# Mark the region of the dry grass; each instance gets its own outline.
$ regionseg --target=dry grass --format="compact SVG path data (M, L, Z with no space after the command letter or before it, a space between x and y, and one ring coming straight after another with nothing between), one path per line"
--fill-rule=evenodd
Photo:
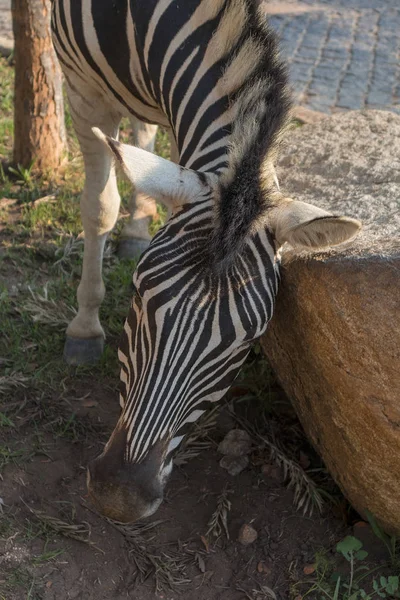
M203 415L194 425L192 430L189 434L183 441L174 459L174 463L177 465L184 465L192 459L196 457L204 451L214 446L216 444L210 439L209 434L214 430L221 407L220 405L214 407Z
M225 488L222 493L218 496L216 509L208 522L206 534L207 537L211 536L218 539L224 532L228 540L230 539L228 527L228 515L231 508L231 503L228 496L233 492L227 488Z
M30 512L42 525L63 536L92 546L104 553L104 551L99 549L90 539L91 530L90 525L86 522L75 523L66 521L57 517L52 516L40 510L34 509L29 506L21 499Z
M26 388L30 380L30 378L22 374L23 373L14 372L8 375L0 376L0 395L2 395L17 388Z
M25 302L21 309L30 314L33 322L43 324L57 328L64 327L76 316L77 312L75 308L66 304L63 300L56 301L49 298L48 287L47 283L43 288L43 294L33 291L30 287L28 288L32 298Z
M324 502L323 498L316 484L313 480L296 460L287 454L280 448L273 435L266 432L261 432L250 423L247 419L238 416L233 413L234 417L241 426L256 440L269 451L271 460L283 470L284 479L287 483L288 488L293 489L294 495L294 504L297 510L302 511L303 515L308 514L310 517L316 507L321 513Z
M136 567L135 582L142 583L153 576L157 593L167 588L176 591L192 582L187 576L186 571L189 564L194 564L195 560L192 554L184 551L183 547L173 548L167 545L163 548L155 541L155 530L161 525L162 521L155 521L151 523L138 523L130 525L118 524L108 520L110 524L120 532L127 541L130 557Z
M277 600L277 597L274 591L269 587L265 585L259 585L259 589L253 589L250 593L243 588L237 585L237 590L242 592L248 600Z
M57 259L52 265L60 272L64 274L69 274L71 270L71 263L72 259L82 256L83 252L83 246L84 244L83 235L82 233L77 236L68 236L65 245L57 249L55 255Z

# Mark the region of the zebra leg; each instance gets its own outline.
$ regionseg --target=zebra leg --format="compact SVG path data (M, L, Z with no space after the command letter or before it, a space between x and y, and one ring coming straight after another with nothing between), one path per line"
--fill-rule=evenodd
M99 308L104 297L105 289L102 277L102 264L103 252L107 236L114 226L118 216L120 201L112 157L106 147L94 135L91 128L96 125L113 138L117 138L120 116L103 103L98 93L96 97L84 90L85 94L78 93L69 88L70 107L75 129L81 148L84 160L86 180L81 198L81 215L84 231L84 253L81 280L77 290L78 313L68 326L64 354L66 362L74 365L95 362L102 354L104 342L104 332L99 319Z
M152 219L157 216L157 208L155 200L144 194L138 193L134 191L131 197L129 207L129 219L122 229L118 252L118 255L122 258L131 258L138 259L145 249L149 246L151 238L149 231L149 226ZM154 148L157 126L144 123L132 116L131 121L133 132L133 144L147 151L153 152Z

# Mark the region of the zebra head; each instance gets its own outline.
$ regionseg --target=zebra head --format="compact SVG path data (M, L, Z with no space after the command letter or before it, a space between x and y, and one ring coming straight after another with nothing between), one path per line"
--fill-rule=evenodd
M166 480L171 471L173 455L190 427L211 404L221 398L233 382L253 342L264 332L271 317L278 284L277 250L287 241L294 246L318 247L339 243L354 235L360 226L357 221L343 217L336 217L316 207L287 199L276 191L272 205L249 232L235 257L222 255L215 236L219 229L215 222L225 217L214 212L229 184L213 174L192 171L138 149L105 137L97 129L96 134L107 144L137 189L167 204L171 213L169 220L157 234L139 262L133 281L136 290L125 325L119 356L121 363L121 417L102 454L88 468L88 489L93 502L102 513L118 521L129 522L152 514L161 503Z

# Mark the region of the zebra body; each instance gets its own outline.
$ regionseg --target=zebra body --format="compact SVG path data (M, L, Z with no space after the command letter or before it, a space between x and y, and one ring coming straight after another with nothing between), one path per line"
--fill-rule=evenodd
M52 21L55 46L67 80L72 115L85 161L86 181L81 204L86 239L82 278L78 291L79 313L67 330L67 347L78 355L103 337L97 310L105 293L100 271L105 238L117 219L119 204L115 175L115 162L119 163L136 187L128 236L140 238L157 199L168 206L171 216L143 254L133 278L136 291L126 322L119 353L121 364L121 417L102 455L88 467L88 491L100 511L117 520L130 521L151 514L158 507L172 463L172 456L191 424L230 387L253 342L264 332L272 315L278 285L277 250L284 242L310 247L339 243L356 233L359 223L284 197L276 187L273 161L279 138L287 122L290 108L285 69L277 55L276 42L259 13L257 0L118 0L54 0ZM171 133L174 158L178 165L150 154L156 125L165 126ZM126 114L133 120L142 150L116 141L119 121Z

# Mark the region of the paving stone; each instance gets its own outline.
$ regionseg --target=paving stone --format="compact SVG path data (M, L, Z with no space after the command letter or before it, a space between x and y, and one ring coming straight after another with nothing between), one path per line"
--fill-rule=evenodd
M287 0L274 0L274 14L269 17L270 25L279 35L283 55L289 63L291 80L295 98L307 108L328 113L337 108L361 108L369 106L400 112L400 0L293 0L293 12ZM0 52L9 54L13 45L11 10L11 0L0 0ZM276 7L282 1L282 13Z
M366 100L368 105L376 107L383 106L391 104L392 100L392 93L386 93L380 90L375 91L371 91L368 95Z
M285 7L285 25L283 29L282 46L291 65L290 74L296 97L301 99L302 106L329 113L336 108L359 109L370 106L399 112L400 106L400 38L398 34L400 27L400 0L325 0L298 0L293 3L293 12L288 11L286 2L281 4ZM275 21L282 31L281 23L274 14Z

